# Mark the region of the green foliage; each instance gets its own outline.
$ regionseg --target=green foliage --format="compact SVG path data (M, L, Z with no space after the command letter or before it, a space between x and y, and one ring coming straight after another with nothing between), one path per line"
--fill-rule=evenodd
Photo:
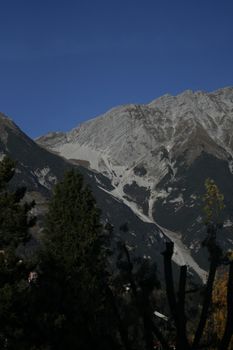
M6 156L0 164L0 349L24 349L23 345L20 348L21 340L24 335L24 325L23 318L25 311L26 299L28 287L27 279L29 268L26 262L19 258L16 253L16 249L30 240L29 228L33 225L34 219L29 217L29 213L34 203L22 203L23 198L25 193L25 189L10 190L8 184L14 174L15 163Z
M11 160L9 158L5 157L1 163L0 161L0 250L11 249L15 250L21 243L25 244L30 238L28 230L34 223L34 219L28 215L34 204L33 202L29 203L22 203L23 198L26 190L25 188L19 188L15 191L10 191L8 188L8 183L14 175L14 171L15 163Z
M106 252L103 240L103 228L100 222L100 212L97 208L95 200L89 188L84 184L82 176L74 171L66 172L62 182L55 186L54 193L50 203L45 225L42 252L40 256L40 273L39 286L35 290L35 309L36 319L40 321L40 326L45 346L50 344L51 349L74 349L105 348L106 339L108 339L106 347L113 346L115 341L111 329L111 317L107 306L106 285L107 276L106 271Z
M95 269L100 261L93 260L92 258L99 254L101 249L101 235L102 227L100 223L100 213L96 206L95 200L89 188L84 185L82 176L72 171L65 174L64 180L55 187L54 194L49 206L49 211L47 217L45 231L45 242L46 248L54 259L59 260L62 265L67 269L72 269L74 266L81 271L84 266Z
M7 183L10 181L14 174L15 168L15 162L8 157L4 157L2 161L0 163L0 190L1 190L6 187Z

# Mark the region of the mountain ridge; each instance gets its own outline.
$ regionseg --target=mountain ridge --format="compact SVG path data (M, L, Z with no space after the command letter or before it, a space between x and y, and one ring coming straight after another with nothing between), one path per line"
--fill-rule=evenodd
M120 241L124 241L130 251L132 257L156 261L159 271L163 274L162 263L162 257L161 253L168 238L163 233L154 223L148 221L146 222L139 216L135 214L131 208L121 201L117 199L111 194L112 186L110 180L103 175L99 173L88 170L79 164L72 163L38 145L32 140L9 118L0 116L0 130L5 131L0 133L0 152L1 158L6 155L16 161L16 166L15 175L11 183L12 187L26 186L27 190L27 201L34 199L36 203L33 213L37 218L37 225L33 230L33 240L30 245L31 250L38 244L41 230L43 230L43 223L47 208L47 203L55 184L63 179L64 173L69 170L74 169L83 175L84 181L91 188L98 205L102 212L102 220L103 224L110 222L114 229L112 244L116 255L117 253L116 244ZM121 231L121 226L126 223L130 229L126 232ZM177 250L175 258L177 261L181 260Z
M57 133L55 138L45 136L35 140L41 145L68 159L80 161L86 161L90 169L98 172L109 178L113 187L112 195L138 210L150 219L169 230L182 234L182 238L188 248L192 250L194 257L201 260L205 267L208 259L202 259L199 255L202 232L200 219L201 207L201 201L197 199L203 195L205 178L210 177L217 181L226 198L229 207L225 214L225 222L233 222L232 183L233 185L233 137L231 131L233 127L233 88L229 87L209 93L199 91L195 92L188 90L176 96L166 95L156 99L146 105L136 105L130 104L114 108L102 115L83 124L60 137ZM233 243L229 229L226 237L231 248ZM189 224L178 224L178 220L183 221L187 220ZM168 216L167 221L163 212Z

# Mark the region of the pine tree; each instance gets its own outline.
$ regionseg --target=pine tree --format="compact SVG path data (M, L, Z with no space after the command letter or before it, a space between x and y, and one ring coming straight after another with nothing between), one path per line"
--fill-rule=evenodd
M14 190L9 190L9 183L14 174L15 168L15 163L6 156L0 163L0 349L24 349L19 346L24 333L23 322L23 318L25 302L28 286L27 278L28 276L28 268L26 262L16 255L16 250L19 246L28 242L30 238L29 229L33 224L35 220L28 214L35 203L27 203L21 204L26 190L25 188L21 188Z
M15 164L10 158L6 157L0 163L0 250L11 249L16 249L21 243L24 244L30 239L28 228L32 226L34 222L34 218L30 218L28 214L32 207L33 207L34 203L28 203L20 204L25 194L26 188L19 188L15 191L10 191L8 185L14 174Z
M53 196L50 203L45 225L43 244L44 248L40 264L41 274L39 282L39 296L43 307L36 311L40 314L39 319L47 320L44 324L43 337L51 349L74 349L105 348L114 347L114 341L112 335L108 332L110 321L107 303L106 288L106 255L103 240L103 228L100 222L100 212L97 208L95 200L90 190L84 183L82 176L74 171L70 171L65 174L63 181L56 185Z

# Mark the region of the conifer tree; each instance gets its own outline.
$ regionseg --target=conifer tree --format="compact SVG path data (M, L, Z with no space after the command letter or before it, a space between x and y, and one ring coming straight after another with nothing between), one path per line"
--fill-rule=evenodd
M44 340L48 335L47 342L51 349L71 349L110 348L114 349L114 341L112 336L108 331L110 324L108 309L106 305L106 254L103 242L103 228L100 222L100 212L97 208L95 200L88 186L84 184L82 176L73 170L66 173L62 182L55 186L54 193L50 203L45 225L43 244L44 248L40 265L41 273L39 290L42 306L40 319L47 317L44 331Z
M30 235L27 228L31 227L34 223L34 218L28 216L29 211L30 211L34 204L35 203L26 203L22 204L20 203L24 196L26 191L26 187L21 187L14 191L9 189L8 185L14 174L15 162L6 156L1 163L0 161L0 250L4 250L15 249L22 243L26 243L30 239Z
M29 229L34 223L34 219L28 214L35 203L22 203L26 188L20 188L14 191L9 189L9 183L14 174L15 164L10 158L6 157L0 163L0 349L23 349L20 344L24 333L23 317L24 311L26 292L28 288L28 284L27 280L28 274L28 268L26 262L16 255L16 250L19 246L28 242L30 238Z

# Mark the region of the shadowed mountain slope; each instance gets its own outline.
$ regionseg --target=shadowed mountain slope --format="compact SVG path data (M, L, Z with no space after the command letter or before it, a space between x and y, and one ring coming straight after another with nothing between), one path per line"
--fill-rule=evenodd
M210 93L199 91L195 92L188 90L177 96L166 95L146 105L127 105L116 107L105 114L82 124L67 133L51 133L36 140L39 144L66 158L83 164L91 170L104 175L110 180L112 188L109 192L129 206L135 213L139 212L152 222L155 222L177 233L198 262L206 266L207 258L201 248L201 243L203 235L203 227L201 216L202 197L204 190L204 180L209 177L215 180L225 197L226 207L224 213L224 228L219 239L225 249L233 248L233 95L233 88L229 87Z

